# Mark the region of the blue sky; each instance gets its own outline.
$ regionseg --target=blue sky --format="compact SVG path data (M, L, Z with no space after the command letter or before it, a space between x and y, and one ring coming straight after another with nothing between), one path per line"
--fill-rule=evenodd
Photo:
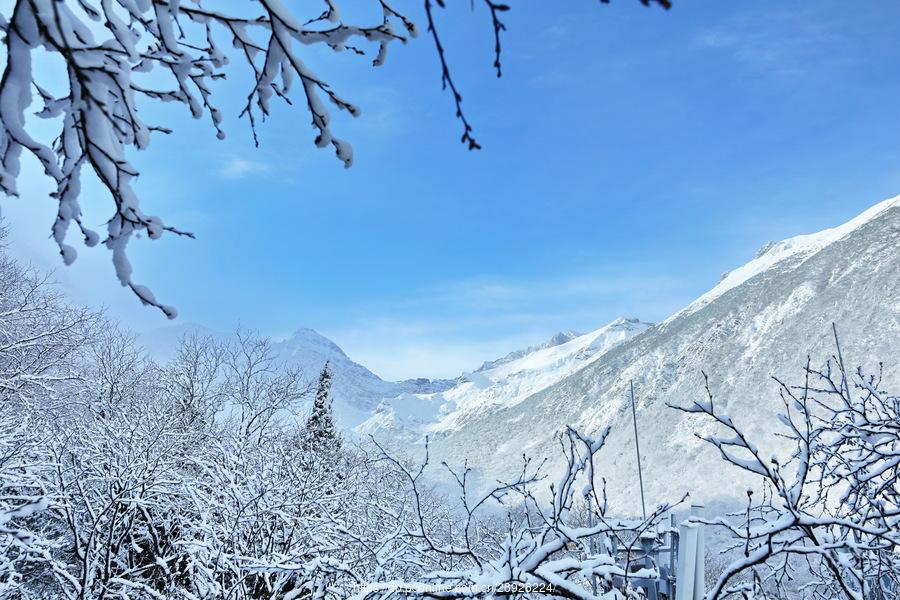
M440 90L436 56L426 37L392 49L386 66L372 70L364 58L313 51L307 63L363 111L359 120L335 114L335 131L354 145L356 164L348 171L328 151L314 149L307 113L283 107L260 130L262 147L254 149L246 123L236 117L248 82L236 76L216 91L227 115L227 140L219 142L206 121L192 122L179 107L146 108L145 119L172 126L176 136L155 138L149 150L132 159L143 172L138 185L145 211L196 233L197 239L136 240L131 249L137 280L180 311L179 321L226 331L240 324L280 337L301 326L316 328L383 377L448 376L563 329L591 330L623 314L655 322L668 316L714 285L722 273L747 261L764 242L839 224L886 197L900 194L900 36L900 5L894 2L678 1L670 12L623 0L610 4L513 2L504 43L504 78L492 76L492 38L488 16L463 1L438 15L467 111L484 150L470 153L459 144L450 98ZM51 268L79 301L108 307L110 314L138 332L169 326L161 314L143 307L116 282L107 251L82 249L75 266L61 267L48 234L54 208L33 165L21 199L2 199L2 209L12 231L12 252ZM89 185L82 204L96 227L108 216L109 203Z

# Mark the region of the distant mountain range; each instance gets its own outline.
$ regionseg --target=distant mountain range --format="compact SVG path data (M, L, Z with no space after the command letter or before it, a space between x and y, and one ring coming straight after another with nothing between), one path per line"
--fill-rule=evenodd
M532 395L546 389L591 364L611 348L639 334L652 325L635 319L621 318L593 332L582 335L571 332L558 333L545 343L510 353L501 359L485 362L478 370L462 375L451 388L427 394L407 393L381 402L372 416L355 429L358 433L371 434L394 441L418 442L426 435L443 435L466 427L468 423L477 423L482 416L500 409L512 409Z
M686 491L702 499L742 496L749 482L737 472L722 473L718 456L693 435L708 426L666 407L666 403L687 404L703 394L701 370L706 371L721 406L752 433L778 449L776 415L782 407L771 375L798 381L807 355L822 364L833 352L831 322L837 323L848 362L876 367L879 360L885 363L885 381L897 394L900 374L900 197L880 203L842 226L765 245L750 262L724 275L720 282L681 311L656 325L625 317L590 333L560 332L544 343L511 352L453 380L417 379L388 383L351 359L330 340L307 328L273 345L280 358L314 375L329 360L335 373L333 392L335 411L341 426L360 435L373 435L398 447L416 450L428 435L437 458L457 463L465 459L489 478L518 469L523 452L541 458L558 456L557 434L568 423L591 433L611 424L614 429L596 470L608 481L611 502L630 503L637 493L636 461L628 391L629 380L635 384L647 492L650 502L676 498ZM171 346L174 330L146 338L151 351Z
M424 435L433 431L452 429L459 423L492 406L511 406L532 394L553 384L588 364L612 346L646 329L650 324L622 318L594 332L582 335L569 331L557 333L544 343L511 352L502 358L484 362L481 367L451 380L419 378L400 381L385 381L363 366L351 360L338 345L328 338L309 328L298 329L291 336L273 342L272 350L281 364L298 366L310 377L315 377L327 361L334 374L332 390L333 407L339 423L346 431L363 435L376 434L383 439L416 442ZM171 355L179 338L187 334L201 334L224 340L228 335L189 323L159 329L143 336L141 341L151 354L161 358Z

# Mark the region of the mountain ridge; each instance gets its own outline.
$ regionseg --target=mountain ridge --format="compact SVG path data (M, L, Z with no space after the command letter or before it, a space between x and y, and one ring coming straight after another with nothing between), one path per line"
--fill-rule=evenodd
M401 439L406 443L421 442L425 436L437 436L459 427L482 412L498 406L514 406L532 394L551 385L585 367L615 345L643 332L652 325L635 318L619 318L603 327L583 335L573 337L567 333L554 335L548 342L510 353L501 359L486 362L478 370L462 375L451 388L432 394L408 394L382 401L371 417L355 429L362 434Z
M832 322L837 323L847 364L876 365L896 355L900 332L900 199L892 197L841 226L779 242L769 247L764 269L752 259L726 286L717 286L669 318L609 350L590 365L533 394L514 407L495 407L434 441L432 452L440 459L455 464L466 458L489 478L519 469L522 452L540 458L555 458L559 450L554 436L568 424L593 434L608 425L613 428L597 469L608 480L611 502L626 505L637 495L637 473L628 386L634 380L648 499L652 502L677 499L687 491L697 498L742 497L751 481L738 472L724 483L708 474L723 466L716 452L694 437L695 431L709 432L707 424L667 408L666 403L685 405L703 396L702 370L707 372L718 401L749 433L775 449L782 448L772 436L781 406L772 374L792 382L799 375L807 354L819 365L833 354ZM886 371L885 383L897 390L899 364Z

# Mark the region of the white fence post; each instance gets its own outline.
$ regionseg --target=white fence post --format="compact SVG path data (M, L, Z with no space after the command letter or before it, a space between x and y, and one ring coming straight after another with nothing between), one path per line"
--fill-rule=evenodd
M692 523L681 523L679 527L679 542L676 587L676 600L703 600L705 593L705 555L704 528L702 524ZM689 513L691 517L702 517L704 507L700 504L693 504Z

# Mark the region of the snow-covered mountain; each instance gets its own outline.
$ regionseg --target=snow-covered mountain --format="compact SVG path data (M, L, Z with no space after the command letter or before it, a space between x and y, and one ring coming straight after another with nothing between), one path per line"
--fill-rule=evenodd
M415 452L426 435L431 439L433 457L458 464L467 459L486 476L508 475L520 467L521 454L553 460L560 453L556 436L568 424L593 433L610 424L613 430L596 469L607 480L610 501L632 504L638 488L628 385L633 379L636 392L645 484L649 502L677 499L686 491L705 500L741 497L750 482L734 469L722 474L723 464L716 453L693 435L708 425L667 407L667 403L686 405L703 394L701 369L707 372L718 404L767 447L778 448L776 414L783 408L771 375L797 382L807 354L821 365L833 352L831 322L838 324L846 363L874 366L885 362L885 386L896 393L900 384L900 197L881 203L839 227L765 245L751 261L725 275L718 284L682 310L657 325L623 318L591 333L561 332L544 343L510 353L452 381L420 379L389 383L349 358L334 342L307 328L273 344L281 361L301 366L312 378L327 360L334 370L334 409L341 425L364 435L370 434ZM171 346L151 337L151 346Z
M302 328L297 330L288 338L274 343L273 347L279 358L287 364L297 365L309 372L317 373L327 361L333 372L332 394L335 416L342 427L351 429L368 417L383 400L406 394L439 392L449 388L454 382L446 380L412 379L396 382L383 380L363 366L351 360L337 344L311 329Z
M502 358L484 362L482 366L453 380L412 379L401 381L384 381L361 364L351 360L336 343L312 329L300 328L286 338L272 341L272 349L279 363L289 366L297 366L310 378L314 378L327 361L333 373L332 394L335 417L343 429L363 435L373 434L396 444L416 443L427 434L432 436L461 427L480 414L501 407L512 407L533 394L554 384L596 360L608 349L644 331L652 325L636 319L621 318L587 335L566 331L555 334L546 342L511 352ZM141 337L142 344L151 354L163 360L173 355L178 339L186 335L197 334L227 341L228 335L193 324L182 324L153 330Z
M468 422L477 421L480 415L504 408L513 408L525 399L589 365L614 346L637 335L652 326L637 319L621 318L589 334L580 335L570 331L558 333L545 343L513 352L500 359L486 362L478 369L459 378L454 386L449 389L427 394L410 392L382 401L373 415L358 427L357 431L393 441L414 442L421 440L426 434L432 437L465 427Z
M736 470L725 468L715 451L695 437L695 432L709 425L667 407L666 402L684 405L703 396L702 369L707 372L719 405L768 448L780 446L772 433L778 429L776 414L783 409L772 375L794 382L802 381L802 366L809 354L820 365L834 352L831 323L836 322L846 363L877 368L879 360L885 363L885 387L897 394L900 386L900 197L880 203L843 226L766 245L753 260L726 275L715 287L669 319L592 357L589 363L551 385L504 396L513 399L491 402L494 380L476 377L466 385L478 408L467 410L467 400L451 398L460 385L435 396L438 405L451 408L429 427L442 434L433 439L432 452L441 459L456 463L466 458L487 475L508 474L520 466L521 454L552 458L560 455L556 434L569 423L591 433L611 424L613 430L596 470L607 479L611 502L634 505L638 487L631 412L627 392L630 379L635 382L645 481L649 502L678 499L685 491L708 501L718 497L742 498L750 482ZM396 420L397 403L390 403L379 410Z
M335 416L340 426L349 430L368 418L384 399L412 393L428 394L442 391L451 387L456 382L445 380L413 379L395 382L383 380L366 368L350 359L338 345L328 338L309 328L300 328L288 337L273 342L272 348L277 361L285 365L299 367L305 375L311 379L316 377L327 361L333 373L332 396ZM141 336L141 343L151 354L164 361L174 354L178 339L185 335L196 334L227 341L228 335L193 324L180 324L151 331Z

